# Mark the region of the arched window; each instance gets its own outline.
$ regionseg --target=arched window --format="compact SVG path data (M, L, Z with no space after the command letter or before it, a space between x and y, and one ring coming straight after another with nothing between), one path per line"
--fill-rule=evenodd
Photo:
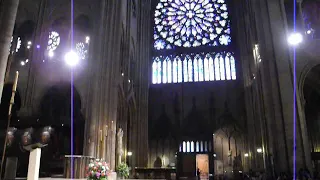
M152 84L170 83L195 82L225 80L236 80L236 73L234 53L228 48L222 47L230 47L231 42L230 20L226 0L160 0L155 9L154 20L154 57L153 62L161 62L155 69L153 64L153 75L157 74L157 78L161 78L156 81L152 79ZM227 51L221 49L228 49ZM183 54L179 52L184 52Z

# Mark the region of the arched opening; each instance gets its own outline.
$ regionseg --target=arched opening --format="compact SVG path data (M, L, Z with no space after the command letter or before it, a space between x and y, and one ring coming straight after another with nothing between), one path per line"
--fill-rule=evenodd
M90 34L92 27L92 25L90 21L89 17L83 14L81 15L79 15L75 20L75 26L76 30L88 35Z
M303 90L305 101L305 115L308 132L309 141L311 146L312 161L316 170L319 170L320 154L320 135L319 131L320 125L319 121L320 119L320 82L319 78L320 76L320 65L317 65L310 70L306 76L304 83Z
M65 84L52 86L45 92L40 102L40 118L39 122L44 126L50 126L55 130L51 137L51 142L47 148L43 152L42 159L43 171L47 173L63 173L63 159L64 155L70 155L71 151L71 146L73 146L73 155L79 155L83 154L84 137L83 137L85 125L84 118L81 112L81 98L79 93L75 87L72 87L73 91L72 93L70 84ZM71 133L71 129L73 126L73 136ZM73 95L73 99L71 99L71 92ZM73 112L73 116L71 116L71 112ZM47 166L46 168L43 166Z

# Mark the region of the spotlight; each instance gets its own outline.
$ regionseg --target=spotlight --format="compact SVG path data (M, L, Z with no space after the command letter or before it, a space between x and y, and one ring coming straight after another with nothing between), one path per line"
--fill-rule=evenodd
M250 154L246 153L245 152L244 157L248 157L249 155Z
M65 55L65 60L66 64L67 64L72 67L78 64L80 59L79 60L79 56L77 55L78 54L72 51L71 51L69 52Z
M129 151L127 154L128 156L132 156L132 152Z
M29 40L27 44L30 45L33 43L30 41Z
M299 33L292 33L288 38L288 43L293 46L295 46L299 44L303 41L303 36Z
M306 32L307 34L311 34L313 32L311 30L307 30Z
M24 61L21 61L20 63L23 67L26 63Z

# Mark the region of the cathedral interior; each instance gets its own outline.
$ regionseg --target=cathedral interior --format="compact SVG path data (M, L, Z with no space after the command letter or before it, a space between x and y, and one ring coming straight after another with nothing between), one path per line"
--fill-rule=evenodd
M6 158L13 157L17 158L16 177L26 177L29 154L23 147L38 141L48 145L42 149L40 172L40 177L48 177L64 173L64 162L67 155L106 159L112 170L116 170L119 156L128 164L132 176L158 178L154 172L169 172L177 178L195 177L199 168L202 180L223 175L253 171L264 172L273 177L283 172L291 173L303 167L313 172L320 171L320 49L320 0L300 0L296 1L282 0L68 0L0 0L0 83L1 87L0 124L1 155ZM19 75L13 106L9 118L8 113L17 70ZM119 133L123 143L119 146Z

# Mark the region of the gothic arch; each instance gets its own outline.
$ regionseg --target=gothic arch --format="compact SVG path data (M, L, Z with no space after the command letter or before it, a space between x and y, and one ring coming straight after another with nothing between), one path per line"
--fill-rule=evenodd
M46 8L50 10L46 15L46 21L50 22L50 20L52 24L52 20L56 19L61 16L63 16L70 17L71 13L70 14L71 8L70 0L69 2L64 0L57 0L55 1L51 1L55 3L49 4L50 8L50 9L48 7ZM74 17L76 17L81 14L90 14L90 12L92 9L91 3L84 1L81 2L81 3L78 1L74 3Z
M27 20L25 21L19 25L18 26L15 32L16 35L23 38L29 38L31 39L35 29L36 25L37 24L33 21L31 20Z
M304 97L304 93L303 89L305 82L307 76L310 71L315 67L320 64L319 60L311 59L302 69L300 74L298 76L298 82L297 87L299 91L299 95L302 102L302 106L303 105L305 101Z
M92 23L89 17L90 16L88 16L84 14L81 14L77 16L74 21L75 27L76 30L81 32L82 33L89 35L92 30Z
M65 124L69 123L65 121L65 118L70 118L71 99L71 86L68 82L64 84L58 85L54 85L50 87L45 90L40 101L39 111L41 119L46 119L49 121L44 123L46 123L59 125L61 124ZM74 101L73 99L74 114L75 120L82 122L84 119L81 112L82 99L80 94L77 89L73 85L73 95Z

